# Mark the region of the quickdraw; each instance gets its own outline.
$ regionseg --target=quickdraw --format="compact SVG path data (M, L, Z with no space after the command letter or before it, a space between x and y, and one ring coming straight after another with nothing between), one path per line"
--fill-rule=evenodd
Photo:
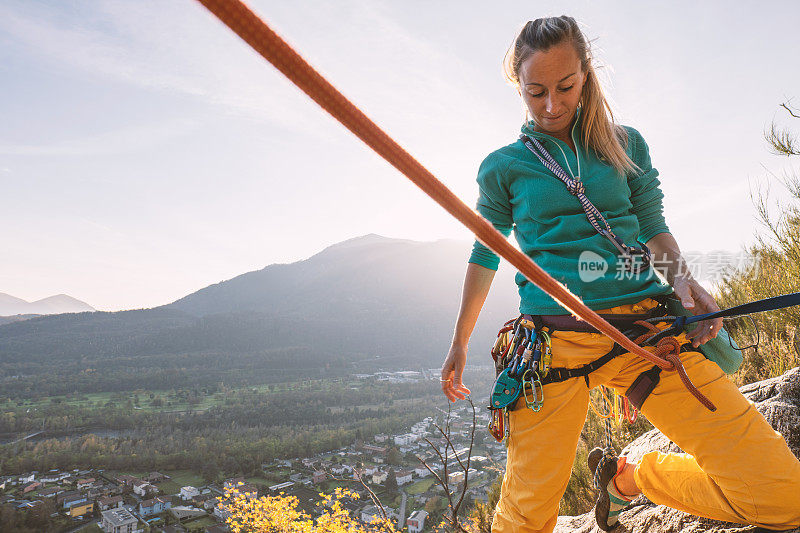
M490 433L496 440L501 441L508 435L508 425L507 420L509 408L522 396L527 407L535 412L540 411L544 403L544 393L543 380L549 373L552 361L551 337L548 332L541 328L537 328L534 322L523 315L516 319L507 321L500 330L491 351L491 355L495 363L496 371L496 379L490 396L489 405L492 415L488 428Z

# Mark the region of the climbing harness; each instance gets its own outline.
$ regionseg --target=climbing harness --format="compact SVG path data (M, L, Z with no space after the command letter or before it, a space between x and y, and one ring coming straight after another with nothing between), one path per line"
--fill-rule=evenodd
M635 274L645 271L651 264L651 253L646 245L639 243L641 247L632 247L625 244L612 230L608 222L599 210L591 202L585 194L585 188L580 176L569 176L537 139L523 134L519 136L524 145L540 160L542 164L564 183L568 191L578 199L590 223L597 232L608 239L617 250L621 263L626 271Z
M504 324L491 351L496 370L497 378L489 406L493 416L489 431L500 441L508 435L507 422L502 432L492 430L498 419L506 421L508 414L521 394L527 407L539 412L545 399L544 385L582 376L589 387L589 375L626 351L617 342L609 352L588 364L572 369L551 367L551 334L556 331L598 332L595 328L568 315L551 315L533 316L524 314ZM660 303L646 314L630 315L605 315L604 318L614 324L637 344L643 346L656 346L656 353L678 356L689 348L690 343L681 344L675 337L684 331L687 325L717 318L731 318L800 305L800 292L784 295L752 302L715 312L689 316L676 316L671 314L675 299L671 295L653 298ZM658 384L662 368L656 365L638 376L622 396L607 387L608 400L602 386L599 391L607 412L602 413L590 402L592 408L599 418L604 420L606 432L606 455L613 457L611 446L611 423L635 422L646 399ZM530 362L537 360L535 356L525 362L526 344L520 344L518 339L537 339L537 347L545 356L541 357L541 366L530 366ZM678 375L690 391L693 385L680 369ZM659 329L656 323L668 325ZM520 369L524 369L520 378Z
M491 355L495 364L496 378L491 394L488 407L491 412L489 431L499 442L508 436L508 415L521 396L527 408L538 413L545 401L545 385L582 376L589 387L589 375L625 351L618 343L609 352L592 362L574 369L552 367L552 348L551 334L555 331L572 329L567 327L564 317L522 315L506 322L500 330L491 351ZM666 309L662 304L645 314L629 315L609 315L605 317L634 337L635 342L642 342L653 336L650 329L655 327L643 321L665 313ZM602 415L595 409L602 418L620 420L624 417L631 421L635 420L637 411L626 399L620 398L612 391L614 403L606 401L608 416ZM578 329L585 329L585 323L574 322Z

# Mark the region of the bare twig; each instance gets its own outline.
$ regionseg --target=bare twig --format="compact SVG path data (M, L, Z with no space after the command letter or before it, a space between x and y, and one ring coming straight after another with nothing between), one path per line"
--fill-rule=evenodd
M452 444L451 440L449 437L449 427L446 434L439 426L434 423L434 426L441 432L443 437L446 441L445 448L446 450L448 446L453 449L453 454L455 458L459 463L460 466L463 470L464 466L459 457L457 451Z
M437 446L436 446L427 438L423 438L436 453L439 457L443 464L444 464L444 458L439 450Z
M449 488L449 478L447 470L447 463L446 456L447 444L445 444L445 455L443 456L439 449L429 439L425 438L425 440L436 452L443 464L443 474L441 477L437 474L428 466L426 462L420 459L423 463L434 475L437 479L439 485L441 485L447 496L449 506L452 507L453 503L452 498L452 494ZM441 431L440 427L434 423L434 426ZM444 439L448 439L446 435Z
M469 471L473 446L474 442L475 429L477 425L475 406L470 396L466 396L472 408L472 423L469 448L467 458L467 466L464 468L460 460L459 462L464 470L464 480L461 494L458 501L452 511L454 520L457 520L457 515L466 493L468 485Z
M439 484L446 488L444 489L446 490L447 485L442 479L432 468L425 460L419 457L418 458L420 461L436 479L438 483Z
M800 115L795 114L792 110L788 105L787 103L782 103L781 106L782 107L787 110L792 117L796 118L800 118Z
M384 524L392 524L388 517L388 515L384 506L380 500L371 488L365 483L363 479L362 472L358 469L354 468L353 471L358 476L357 480L364 488L368 493L370 498L375 506L378 507L382 515Z
M466 463L460 457L451 438L451 428L450 423L451 415L449 403L444 429L436 423L433 424L445 441L444 454L428 439L424 439L435 452L443 463L443 477L436 473L426 461L419 457L420 461L436 479L438 484L443 488L447 496L450 515L445 515L446 520L454 530L463 533L468 531L460 521L458 515L464 500L468 486L472 452L474 445L475 428L477 427L477 418L475 406L470 397L466 397L472 407L472 426L470 434L470 441ZM463 483L457 502L452 501L454 495L449 489L448 460L448 448L452 449L454 457L464 473Z

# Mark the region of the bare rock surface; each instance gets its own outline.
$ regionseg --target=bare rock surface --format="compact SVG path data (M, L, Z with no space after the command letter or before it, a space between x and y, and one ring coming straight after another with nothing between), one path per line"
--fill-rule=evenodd
M800 367L795 367L781 376L743 386L739 389L756 407L773 427L783 435L793 453L800 458ZM620 525L615 529L615 533L694 533L699 532L750 533L770 531L758 527L727 523L698 517L663 506L655 505L643 496L633 502L620 516ZM636 439L622 453L637 463L643 455L651 451L680 452L679 448L657 430L653 430ZM574 517L560 516L554 532L559 533L603 533L596 525L593 512ZM787 530L787 533L800 533L800 528Z

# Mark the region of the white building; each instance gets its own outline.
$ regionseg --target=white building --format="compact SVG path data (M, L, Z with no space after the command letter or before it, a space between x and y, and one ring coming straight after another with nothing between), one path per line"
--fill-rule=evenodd
M415 434L423 434L427 432L428 423L423 421L424 422L419 422L414 424L411 429L411 432Z
M448 477L451 483L459 483L463 481L465 476L463 469L459 471L453 472L448 475ZM473 476L478 471L471 467L468 471L469 476Z
M140 531L137 527L138 523L138 519L131 514L126 508L116 508L101 512L102 518L100 526L105 533L137 533Z
M430 471L426 468L426 467L422 466L414 469L414 473L419 477L425 477L431 475Z
M169 509L170 513L179 521L195 518L202 516L206 516L208 514L202 510L195 507L185 506L177 506Z
M376 520L383 520L383 515L380 509L376 505L371 505L364 508L361 512L361 521L366 524L370 524ZM398 516L392 509L386 508L385 509L388 520L394 523L398 520Z
M280 491L288 488L295 484L294 483L293 481L287 481L282 483L271 486L269 488L270 491Z
M393 438L395 445L400 446L406 446L418 441L420 438L420 434L409 433L408 434L398 435Z
M61 476L69 476L69 474L61 474L57 471L50 471L49 473L45 474L40 477L39 481L43 483L54 483L59 481L64 478Z
M185 501L191 500L196 496L200 495L200 491L196 487L190 486L183 486L180 491L180 498Z
M423 531L425 520L427 517L427 512L423 510L417 510L412 513L407 520L406 523L409 533L419 533Z
M338 465L331 468L331 472L336 475L342 475L346 473L352 472L352 467L348 465Z
M157 491L156 487L147 482L138 482L134 484L133 491L136 494L142 497L146 496L148 491Z
M396 473L396 477L398 485L401 485L412 482L412 471L400 471Z

